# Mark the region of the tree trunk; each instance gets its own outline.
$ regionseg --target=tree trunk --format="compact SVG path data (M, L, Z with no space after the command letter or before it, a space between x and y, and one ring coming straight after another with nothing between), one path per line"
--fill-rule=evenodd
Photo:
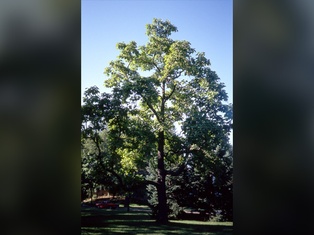
M90 203L92 203L93 195L93 185L90 185Z
M158 135L158 181L157 179L158 185L157 189L158 195L158 207L157 222L159 223L166 224L168 221L168 210L166 192L166 186L165 182L166 174L164 163L164 146L165 140L164 135L164 131L160 131Z

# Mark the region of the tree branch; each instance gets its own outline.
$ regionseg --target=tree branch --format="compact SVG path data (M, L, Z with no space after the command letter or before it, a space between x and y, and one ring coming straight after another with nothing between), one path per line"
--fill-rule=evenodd
M158 183L154 181L148 180L146 180L142 182L144 185L148 185L149 184L155 186L156 188L159 187L159 183Z
M175 84L173 89L169 95L165 97L165 101L167 101L169 98L170 100L170 98L173 94L176 88L177 84Z
M186 158L185 162L184 162L178 167L176 168L178 169L172 170L166 170L166 175L177 176L181 174L184 170L189 160L189 158L190 148L187 148L183 149L173 152L173 154L184 154L184 153L186 154Z
M154 53L153 58L152 64L155 66L159 73L161 73L161 70L160 69L155 62L155 58L156 54L155 55Z
M99 158L101 155L101 150L99 144L99 137L97 132L95 136L88 136L85 138L90 139L95 143L95 144L98 151L98 154L95 155Z
M122 188L124 186L123 181L121 176L113 170L106 168L104 170L109 172L113 175L118 179L119 183L121 186Z
M153 112L157 119L160 124L161 122L160 118L157 112L154 108L148 101L145 97L140 94L140 95L151 110Z
M179 78L183 72L183 70L179 71L174 77L171 78L174 79Z

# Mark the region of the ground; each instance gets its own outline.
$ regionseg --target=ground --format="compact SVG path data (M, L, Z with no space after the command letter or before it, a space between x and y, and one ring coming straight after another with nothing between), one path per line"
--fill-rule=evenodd
M132 204L129 212L127 212L125 208L121 206L117 209L113 210L109 209L102 209L86 206L82 206L81 213L81 234L84 235L117 234L135 234L139 235L143 234L147 235L150 234L154 235L175 234L190 234L225 235L231 235L233 230L233 222L205 222L186 220L170 220L169 224L165 225L158 225L150 216L150 209L146 206L141 206Z

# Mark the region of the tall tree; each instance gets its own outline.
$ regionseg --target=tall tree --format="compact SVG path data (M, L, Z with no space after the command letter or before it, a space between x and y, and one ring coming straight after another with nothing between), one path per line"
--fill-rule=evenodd
M226 103L227 97L224 87L216 73L210 69L210 61L205 57L205 53L198 53L193 49L188 41L182 40L174 40L170 38L171 34L177 31L176 27L167 20L153 19L152 24L146 25L148 40L146 45L140 46L134 41L127 43L122 42L117 44L120 53L116 61L111 61L105 72L108 77L104 85L112 89L113 97L119 97L123 106L128 109L128 117L132 122L135 129L143 136L140 126L145 127L146 132L150 137L149 147L156 149L144 152L133 151L133 158L139 155L148 159L155 157L157 169L157 179L154 183L158 193L158 208L157 221L161 223L168 223L168 211L166 191L166 175L178 175L184 168L189 158L194 154L195 160L202 157L209 158L213 156L213 151L219 145L224 145L228 140L228 133L230 132L232 116L232 107ZM168 163L172 161L178 163L176 167ZM125 155L130 155L130 151L124 151ZM126 150L125 145L122 150Z

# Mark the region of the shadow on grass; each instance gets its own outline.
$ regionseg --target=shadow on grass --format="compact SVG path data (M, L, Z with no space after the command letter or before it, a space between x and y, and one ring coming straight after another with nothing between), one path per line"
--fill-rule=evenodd
M102 210L95 208L82 208L81 227L81 235L87 234L91 235L102 234L146 234L144 235L153 234L197 234L220 235L232 234L232 225L214 225L203 223L189 223L189 221L179 221L181 222L172 221L165 225L160 225L150 218L146 212L134 211L126 212L124 208L120 208L117 210Z

